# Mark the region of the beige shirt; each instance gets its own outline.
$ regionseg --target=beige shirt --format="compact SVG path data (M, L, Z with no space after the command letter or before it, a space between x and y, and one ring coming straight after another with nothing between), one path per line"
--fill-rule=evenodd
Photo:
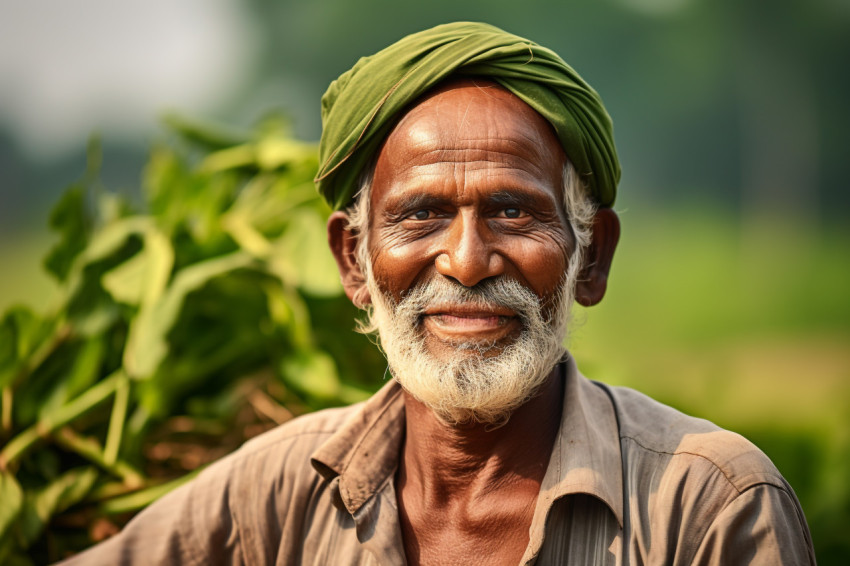
M792 490L766 456L745 439L703 420L691 418L629 389L604 386L584 379L571 360L562 365L565 382L563 417L537 502L523 564L630 565L815 564L811 541L803 513ZM295 565L402 565L405 561L394 483L403 439L404 400L398 385L391 382L364 404L306 415L259 437L204 471L196 480L162 498L129 523L120 534L72 559L68 564Z

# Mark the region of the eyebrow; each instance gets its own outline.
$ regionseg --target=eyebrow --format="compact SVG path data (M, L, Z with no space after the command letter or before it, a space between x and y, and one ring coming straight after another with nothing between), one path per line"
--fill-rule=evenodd
M536 191L517 188L497 190L486 197L486 203L492 206L516 207L530 209L538 209L549 206L557 206L557 201L553 202L549 195L540 193ZM388 211L402 209L406 211L420 209L451 207L454 199L445 196L419 192L411 190L392 199Z
M491 204L506 206L511 205L525 208L529 208L545 204L550 204L550 199L546 196L533 193L523 190L501 190L493 193L487 199Z
M397 200L395 204L397 206L401 206L406 209L414 209L444 206L450 202L450 200L442 196L437 196L425 193L414 193L409 195L405 195Z

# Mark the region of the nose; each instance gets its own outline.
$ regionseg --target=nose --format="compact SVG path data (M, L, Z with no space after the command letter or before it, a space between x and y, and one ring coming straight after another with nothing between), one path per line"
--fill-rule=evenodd
M498 251L493 237L473 214L458 214L453 220L447 231L443 247L435 261L435 267L440 274L454 279L465 286L472 287L484 279L504 274L505 259Z

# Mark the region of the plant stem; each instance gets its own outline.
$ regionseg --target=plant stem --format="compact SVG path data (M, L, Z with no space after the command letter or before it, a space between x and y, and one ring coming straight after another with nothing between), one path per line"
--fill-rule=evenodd
M148 505L160 497L193 479L201 470L200 468L190 473L169 482L147 488L127 495L121 496L115 498L104 502L99 506L99 510L103 513L108 514L113 514L136 511Z
M72 333L71 325L67 323L63 323L55 332L51 339L44 343L33 352L14 377L11 383L11 387L14 387L31 374L61 345L71 337Z
M2 414L0 417L0 421L3 433L10 433L12 430L12 417L13 395L13 391L11 387L4 387L2 391Z
M103 456L104 462L111 465L117 461L119 451L127 412L129 397L129 390L130 386L128 377L123 372L119 378L117 386L107 434Z
M130 488L137 488L144 485L145 479L141 474L126 462L120 461L108 462L100 445L95 439L81 436L69 427L62 427L53 435L58 444L82 456L112 474L122 479L125 485Z
M8 470L10 465L28 449L33 444L38 441L41 437L37 427L33 426L25 430L12 439L4 448L0 454L0 470Z
M83 414L108 398L115 390L123 371L119 369L108 377L92 387L67 404L61 407L53 413L44 417L34 425L26 429L8 443L0 453L0 469L5 469L19 458L41 438L48 437L52 432Z
M141 486L129 487L122 481L112 481L100 485L92 490L87 496L85 500L88 502L101 502L104 500L127 494L136 491L141 487L148 487L143 485Z

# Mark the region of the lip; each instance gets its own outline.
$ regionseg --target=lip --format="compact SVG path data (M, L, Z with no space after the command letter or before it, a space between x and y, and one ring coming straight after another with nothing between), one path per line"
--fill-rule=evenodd
M514 311L502 307L486 308L479 306L452 305L426 309L423 315L423 324L426 330L440 339L447 341L474 341L478 340L497 341L507 336L516 330L519 324L519 318Z
M450 316L474 318L499 317L516 317L516 312L506 307L493 306L483 307L479 305L471 305L459 304L457 305L444 305L429 307L425 309L424 316L440 316L445 315Z

